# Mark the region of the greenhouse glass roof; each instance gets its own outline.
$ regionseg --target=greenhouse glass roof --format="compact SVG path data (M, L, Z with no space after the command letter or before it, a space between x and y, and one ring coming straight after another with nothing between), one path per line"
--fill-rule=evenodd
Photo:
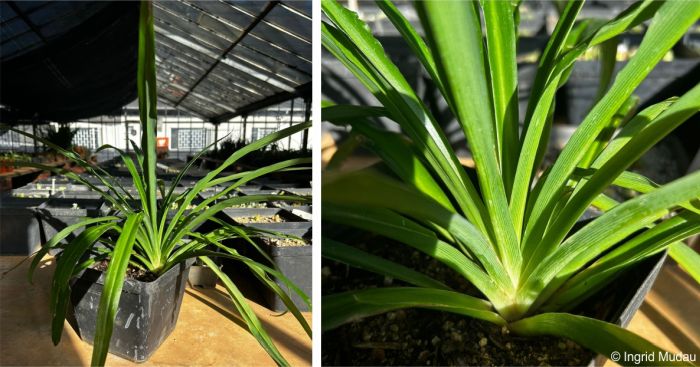
M180 1L155 1L154 5L159 96L162 101L215 122L224 121L236 116L299 96L310 96L311 74L311 1ZM11 66L20 66L25 74L29 74L26 63L17 61L23 58L45 58L54 62L37 63L37 68L47 68L58 86L80 88L80 84L72 83L75 75L88 73L92 66L89 62L79 68L58 62L56 57L48 58L46 50L70 36L72 49L81 44L79 37L88 37L83 25L90 22L102 25L104 33L122 34L132 39L138 25L131 6L106 2L58 2L0 2L0 16L2 39L0 58L6 71L13 71ZM131 46L105 51L103 59L116 59L119 51L135 63L135 37ZM129 87L131 98L135 98L135 88L131 89L136 73L116 69L111 73L121 73L122 83ZM119 22L109 21L104 13L115 14L114 6L128 9L121 15L112 16L130 20ZM17 98L28 89L25 84L20 94L13 85L13 98ZM3 105L21 105L26 110L29 105L2 100ZM71 54L74 59L82 57L80 49L73 49ZM125 98L122 93L117 99L122 106ZM91 55L91 60L100 60L100 55ZM89 98L99 98L94 90ZM3 82L3 90L9 89L8 83ZM109 72L103 64L101 72ZM94 21L101 15L99 23Z

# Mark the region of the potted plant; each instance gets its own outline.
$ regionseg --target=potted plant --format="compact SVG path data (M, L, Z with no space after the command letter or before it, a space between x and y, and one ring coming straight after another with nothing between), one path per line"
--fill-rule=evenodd
M654 66L700 16L700 3L639 1L610 21L575 22L583 2L567 2L539 63L521 133L518 122L516 44L517 4L509 1L458 2L428 1L415 3L428 42L424 41L390 1L377 2L431 77L464 131L475 163L476 181L467 175L439 125L359 17L333 0L323 0L322 42L325 48L351 71L377 99L382 106L324 105L322 119L352 129L392 172L388 174L369 169L338 173L330 163L322 185L324 234L332 223L377 234L365 248L347 245L347 236L335 234L323 239L322 252L325 257L387 278L384 288L363 288L325 294L322 303L322 327L325 332L364 317L410 308L424 308L462 315L497 325L499 330L522 337L546 335L567 338L612 360L636 353L655 353L657 358L640 364L688 364L687 357L665 354L649 341L610 322L569 312L586 300L595 299L613 281L670 246L686 249L680 240L700 232L700 171L662 186L627 170L644 152L700 109L700 84L682 96L644 109L622 126L618 134L610 137L602 131L619 122L614 117ZM636 54L609 84L551 167L541 167L552 122L554 93L564 84L578 55L647 20L652 21ZM471 291L459 291L457 286L392 260L390 255L399 253L393 240L448 268ZM602 192L613 184L642 194L620 203ZM574 227L585 210L592 205L605 213L578 228ZM388 132L373 121L385 117L401 125L402 133ZM699 267L689 256L673 256L691 270ZM355 143L340 148L342 160ZM489 342L485 337L476 344L477 351ZM381 256L368 253L370 248L384 250Z
M235 260L252 271L264 285L278 292L310 337L311 333L309 325L276 281L280 281L297 292L308 303L308 298L276 269L253 261L221 242L230 238L249 238L245 227L228 224L202 234L193 230L229 205L271 200L269 195L234 197L211 204L215 200L251 180L269 173L311 163L309 159L292 159L250 171L222 175L223 170L247 154L309 127L310 123L299 124L269 135L239 150L228 158L218 169L211 171L182 193L174 194L175 189L192 164L182 169L167 188L157 184L155 137L157 113L154 32L152 3L145 1L141 3L137 81L142 134L140 147L134 143L135 159L115 147L102 147L116 150L131 175L131 182L138 192L138 200L120 182L101 167L91 165L74 152L56 145L47 140L12 128L7 128L37 140L61 153L84 170L89 175L79 175L70 170L47 167L30 161L23 164L49 170L66 176L89 187L115 208L109 215L86 219L66 227L45 243L35 256L30 267L30 278L43 256L52 249L64 249L56 260L56 268L51 289L52 340L59 343L69 304L74 309L77 326L83 339L94 344L91 365L103 365L108 351L136 361L145 361L175 326L190 263L196 258L209 266L217 274L251 333L277 364L287 364L235 284L215 266L212 257L223 257ZM228 188L198 204L186 214L187 209L205 188L228 183ZM76 238L64 241L73 231L80 228L85 228ZM284 196L285 200L306 200L298 197ZM177 210L170 215L170 207L177 203ZM161 189L162 200L158 202L157 193ZM197 155L202 156L213 144Z

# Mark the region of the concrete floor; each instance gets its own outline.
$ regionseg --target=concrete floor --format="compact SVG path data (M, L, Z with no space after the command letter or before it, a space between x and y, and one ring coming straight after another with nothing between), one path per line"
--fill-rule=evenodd
M264 366L273 366L274 362L247 331L223 288L219 286L215 289L186 289L177 326L161 346L146 363L137 364L110 354L105 363L109 366ZM0 284L0 365L39 365L88 366L91 360L92 346L82 341L66 321L61 341L57 347L52 344L48 302L50 280L55 266L53 261L48 258L36 272L33 286L29 284L26 277L28 262L1 277ZM290 313L277 317L275 313L251 301L253 309L285 358L294 366L307 366L311 364L311 340ZM1 256L0 261L0 272L4 273L24 258L15 256ZM311 312L306 312L305 317L311 324Z

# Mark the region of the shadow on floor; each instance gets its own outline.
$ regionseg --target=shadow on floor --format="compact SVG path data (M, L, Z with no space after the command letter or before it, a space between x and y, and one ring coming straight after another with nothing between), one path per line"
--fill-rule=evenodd
M186 289L187 293L209 306L214 310L236 323L243 328L247 329L247 327L232 303L227 293L215 288L207 289ZM311 364L311 346L304 343L300 337L306 337L306 334L300 335L293 334L276 324L260 318L260 320L263 326L273 340L280 345L285 345L289 350L300 358L307 359ZM265 311L270 313L270 315L277 314L272 311L262 308ZM292 322L298 322L294 319Z

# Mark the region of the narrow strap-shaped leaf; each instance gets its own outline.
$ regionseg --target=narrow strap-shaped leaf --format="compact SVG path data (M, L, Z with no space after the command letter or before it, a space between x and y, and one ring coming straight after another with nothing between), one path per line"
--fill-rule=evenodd
M141 221L142 213L128 215L116 244L107 270L104 284L97 314L96 327L93 346L93 351L91 365L96 366L103 366L105 362L112 334L114 321L118 307L126 271L128 266L137 230Z
M584 1L569 1L560 17L540 59L532 89L532 93L528 102L528 107L525 119L524 131L528 131L531 116L534 112L535 107L539 101L540 91L544 90L547 83L550 82L555 66L556 60L563 51L578 14L583 7Z
M389 20L399 32L413 53L421 63L434 83L449 102L450 93L445 88L438 74L434 59L427 45L408 20L401 14L391 0L377 0L376 3Z
M616 243L658 219L667 213L667 209L700 197L700 171L674 181L652 192L637 197L619 205L604 214L585 226L570 237L552 254L543 260L534 269L520 290L520 295L526 304L533 303L535 298L545 299L567 279L588 262Z
M366 24L359 20L356 14L344 8L334 0L322 0L322 8L324 12L338 28L322 23L322 42L325 48L347 67L384 106L392 119L401 125L405 133L411 138L418 148L425 152L425 158L429 165L445 184L456 200L465 215L478 227L486 233L490 233L490 224L486 210L473 184L462 168L446 137L437 123L397 68L384 52L380 44L369 31Z
M227 188L218 192L200 203L194 208L193 212L198 212L207 208L210 203L215 202L240 186L252 180L270 173L279 171L300 164L311 163L311 158L295 158L288 160L279 162L251 171L242 172L212 180L207 183L204 181L200 181L188 192L184 196L177 212L172 215L170 224L166 227L166 222L167 216L162 216L159 228L161 238L169 239L176 227L183 224L181 219L187 206L191 203L192 199L205 188L218 184L229 182L238 179L235 183L230 184Z
M621 352L625 355L641 355L652 353L657 357L652 360L642 359L638 365L648 365L652 366L661 364L672 366L693 366L687 362L678 362L671 360L658 361L658 357L666 352L650 342L632 332L613 324L587 317L563 313L545 313L518 321L509 325L510 329L518 334L528 336L543 336L547 335L567 338L608 358L615 360L621 357ZM637 365L636 361L618 359L622 365L633 364Z
M346 174L325 176L323 186L323 202L345 205L364 206L371 208L381 208L394 210L400 213L422 220L428 220L448 230L462 245L467 247L489 274L504 288L512 287L512 282L498 258L493 247L476 227L459 215L446 209L431 199L413 189L387 177L372 172L360 171Z
M143 208L146 214L146 218L150 224L148 231L150 241L153 245L157 260L156 266L160 267L160 241L157 222L157 209L156 160L155 135L157 123L157 102L154 19L152 2L147 1L141 1L139 23L137 85L140 118L142 130L141 147L144 151L143 160L143 171L147 205Z
M255 141L236 151L217 168L195 183L185 196L182 203L173 218L176 219L183 215L186 209L203 189L209 186L210 182L216 179L217 176L239 159L252 152L279 140L311 127L311 121L303 123L300 123L272 133L265 136ZM175 228L179 223L179 220L172 220L160 237L166 240L165 243L171 243L178 242L170 240L169 236L172 236ZM271 168L278 166L272 165L258 170L258 174L262 174ZM198 210L202 209L204 205L198 208ZM167 254L168 250L162 253ZM161 228L165 225L161 225Z
M490 304L484 300L466 295L458 292L434 289L402 287L367 289L356 291L351 291L323 297L322 306L322 331L331 330L345 323L394 310L409 308L423 308L450 312L468 316L487 321L500 325L505 325L505 320L491 310Z
M323 120L338 124L349 124L353 130L366 137L369 141L367 145L369 149L376 153L402 180L414 186L419 190L439 202L448 209L455 210L447 196L420 159L414 152L412 145L402 135L374 128L369 121L361 115L361 110L353 114L353 118L342 116L351 114L346 112L349 106L338 106L342 111L335 112L336 106L330 106L323 109ZM368 112L367 118L377 110L363 110Z
M615 131L620 125L624 124L626 120L632 117L631 115L635 113L635 109L639 102L639 97L635 95L631 95L627 100L620 108L607 125L601 132L596 140L588 149L579 166L584 168L589 167L592 162L596 159L606 146L612 137Z
M688 237L700 232L700 217L688 214L679 215L656 225L627 241L599 259L593 264L571 278L546 302L545 309L550 310L564 310L575 306L607 284L621 271L641 261L662 251L671 245Z
M312 331L310 326L290 297L277 283L268 276L268 274L279 280L297 294L307 307L311 310L311 303L309 297L302 291L283 274L276 270L248 258L240 255L234 250L216 241L211 243L226 252L217 252L205 250L201 250L188 254L191 256L225 257L243 262L263 284L279 296L287 308L293 315L304 329L308 336L312 337Z
M600 167L617 154L624 146L628 144L630 140L654 121L656 121L657 117L671 106L678 98L675 97L653 105L640 112L621 128L617 135L613 138L595 158L595 160L590 164L590 168L596 169ZM582 185L578 185L574 192L578 192ZM583 180L588 180L584 176Z
M506 193L510 194L515 174L519 149L518 94L518 80L516 56L517 32L514 20L515 13L519 10L510 1L488 0L481 0L485 22L488 63L488 69L495 120L496 141L500 158L502 174Z
M493 237L500 258L514 283L518 283L520 266L522 261L518 240L514 230L498 160L498 147L492 108L483 102L490 100L490 91L485 77L486 73L483 56L484 52L479 14L474 2L423 1L416 4L423 25L430 45L434 53L438 70L446 87L451 93L455 107L455 112L470 145L470 149L474 157L482 195L493 226ZM461 47L453 47L456 42Z
M609 88L613 78L616 61L617 51L619 40L616 36L602 43L598 46L599 52L599 59L600 71L599 75L598 88L594 99L594 103L601 99Z
M682 242L678 242L671 245L669 249L669 255L697 282L700 283L700 254Z
M33 274L39 263L47 253L64 239L74 232L76 229L88 226L95 223L118 220L121 218L114 216L106 216L108 217L92 218L86 219L77 223L69 225L57 233L43 245L41 249L35 253L34 257L28 271L28 278L31 284L33 282Z
M58 259L52 282L50 300L50 307L52 318L52 340L55 346L60 342L65 318L70 295L69 281L80 258L104 233L114 226L113 222L88 228L72 241Z
M551 203L558 198L569 177L584 155L588 146L592 143L609 120L662 57L697 19L700 15L700 3L692 2L665 2L660 8L653 20L637 52L629 62L619 73L610 89L603 99L594 107L573 135L555 163L545 182L542 190L533 209L532 215L528 224L528 231L532 233L529 239L526 233L526 245L542 243L540 236L545 226L541 219L544 209L552 207Z
M550 115L551 103L554 99L557 86L558 79L554 79L543 92L540 98L541 103L537 104L530 121L530 123L525 133L522 146L518 160L515 176L515 180L512 190L509 206L516 235L520 238L523 229L527 202L533 176L536 170L536 162L538 155L540 144L546 131L547 121ZM541 189L541 183L538 188ZM544 176L540 180L544 180Z
M662 186L647 177L635 172L627 171L623 171L612 183L612 185L641 193L648 193L657 189ZM697 214L700 214L700 207L692 202L679 204L681 207ZM586 170L585 176L590 176L597 171L594 170ZM577 170L573 173L578 176L581 171ZM593 200L598 200L600 196ZM607 211L607 209L603 209L603 211ZM615 202L616 206L619 203Z
M450 287L422 273L416 271L407 267L368 253L356 248L328 238L322 238L322 255L327 258L364 270L376 273L385 276L404 281L415 286L427 288L450 290Z
M400 242L422 252L443 263L468 280L484 294L492 303L496 309L502 309L509 304L506 296L508 288L498 283L486 274L483 269L455 247L437 238L433 232L407 218L389 210L360 207L342 206L324 202L322 213L324 221L330 221L347 225L375 233Z
M108 187L113 187L112 183L114 180L113 176L99 166L95 166L84 160L74 151L65 149L45 139L22 130L10 127L4 124L0 123L0 130L9 130L41 143L45 146L50 148L63 155L82 168L93 177L99 179L102 184ZM23 165L30 167L35 167L58 173L85 184L89 186L95 191L102 192L101 190L97 190L94 185L85 183L83 178L70 171L61 169L32 162L22 162ZM122 202L126 201L120 192L116 194Z
M162 252L167 255L180 241L186 232L190 231L196 226L206 221L224 209L236 205L256 202L273 201L307 202L310 200L304 197L287 195L247 195L245 196L235 197L221 201L204 210L194 210L184 218L180 220L174 225L175 229L170 237L168 237L168 243Z
M532 256L533 259L540 259L550 252L566 235L580 216L595 198L632 164L636 161L650 148L683 122L700 110L700 84L697 85L664 112L652 123L632 138L630 142L598 169L588 181L582 184L580 189L570 200L547 231L543 239Z
M283 366L288 366L289 364L279 351L263 327L261 323L253 311L248 304L246 299L240 291L225 273L208 257L199 257L203 262L213 270L222 282L233 302L234 306L238 311L246 324L250 332L256 339L263 348L278 365Z

